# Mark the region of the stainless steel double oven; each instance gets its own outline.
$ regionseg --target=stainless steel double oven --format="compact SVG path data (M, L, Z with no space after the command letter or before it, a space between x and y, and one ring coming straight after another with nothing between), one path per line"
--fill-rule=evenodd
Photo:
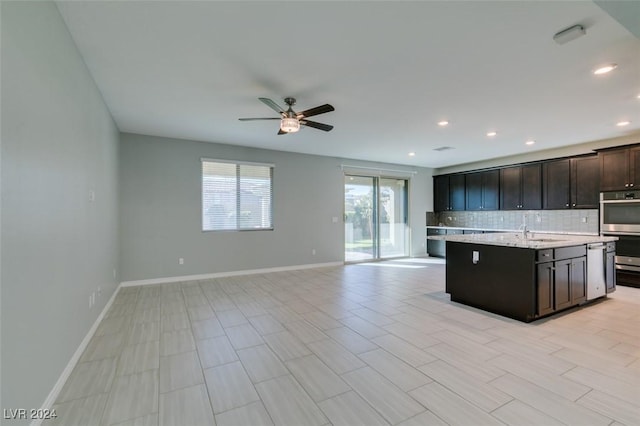
M640 190L633 191L611 192L604 192L600 194L600 234L607 236L615 236L619 238L616 244L616 258L617 283L621 285L628 285L640 287Z

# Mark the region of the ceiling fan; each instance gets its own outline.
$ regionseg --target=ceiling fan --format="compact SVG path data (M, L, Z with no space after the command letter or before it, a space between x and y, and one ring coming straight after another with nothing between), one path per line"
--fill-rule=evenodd
M259 98L263 103L279 113L281 117L257 118L240 118L239 121L266 120L281 120L280 128L277 134L279 135L298 132L301 125L310 127L329 132L334 126L309 120L306 118L336 110L332 105L326 104L305 110L301 112L295 112L292 108L297 99L291 97L287 97L283 100L289 107L285 110L272 100L268 98Z

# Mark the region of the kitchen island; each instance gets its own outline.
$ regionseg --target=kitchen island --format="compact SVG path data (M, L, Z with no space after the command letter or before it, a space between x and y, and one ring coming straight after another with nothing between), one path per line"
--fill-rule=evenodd
M615 275L613 263L616 237L559 234L494 233L436 236L428 238L446 241L446 292L450 294L451 300L521 321L529 322L584 303L597 297L601 297L615 290ZM599 257L591 257L593 246L599 247Z

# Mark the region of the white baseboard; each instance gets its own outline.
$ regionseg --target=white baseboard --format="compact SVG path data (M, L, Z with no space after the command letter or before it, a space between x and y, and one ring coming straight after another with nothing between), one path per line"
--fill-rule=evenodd
M184 281L203 280L208 279L234 276L260 274L275 272L289 271L307 269L345 265L342 261L322 263L298 265L247 270L232 271L226 272L170 277L150 279L129 281L120 282L120 287L124 287L170 283Z
M121 287L120 284L115 290L110 298L86 335L75 352L65 368L51 391L45 400L41 407L44 410L50 410L55 403L58 396L73 370L77 364L80 358L96 331L99 325L111 306L115 298ZM44 419L34 419L30 424L30 426L40 426L43 420Z

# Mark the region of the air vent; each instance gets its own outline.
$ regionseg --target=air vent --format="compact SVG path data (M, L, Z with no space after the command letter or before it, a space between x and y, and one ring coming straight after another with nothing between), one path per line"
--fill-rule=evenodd
M435 151L444 151L454 149L453 147L448 146L445 146L441 147L433 149Z

